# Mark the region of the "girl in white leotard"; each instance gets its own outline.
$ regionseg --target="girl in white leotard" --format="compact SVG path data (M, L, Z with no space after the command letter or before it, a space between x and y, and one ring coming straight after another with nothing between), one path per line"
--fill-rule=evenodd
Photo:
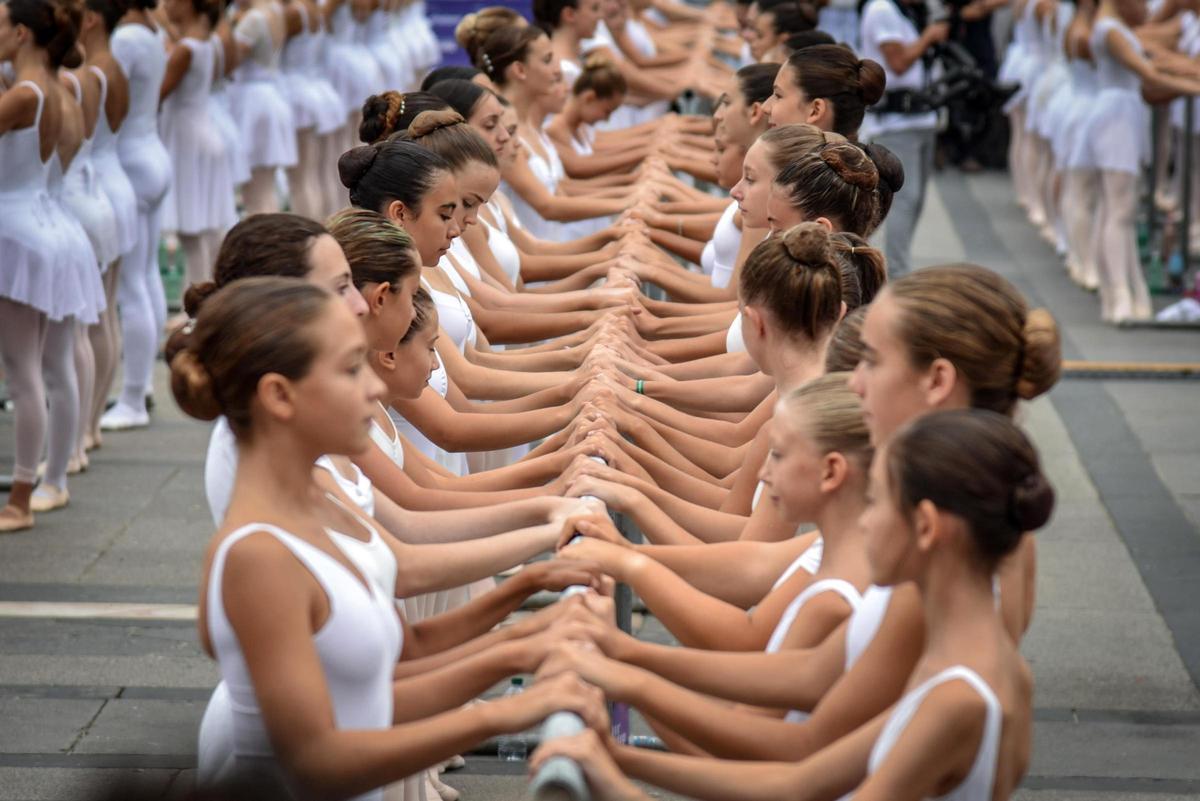
M397 692L404 705L393 710L393 678L403 639L393 601L337 543L331 529L357 540L362 529L374 540L371 524L351 508L317 491L310 471L290 471L260 448L288 449L305 461L316 460L327 447L338 453L357 452L368 442L366 418L380 386L369 371L335 367L366 350L361 328L344 306L324 292L287 278L244 280L206 302L184 349L173 357L174 385L181 408L203 418L224 411L242 434L238 484L227 523L214 541L202 593L200 633L203 644L218 659L233 707L230 731L210 726L204 732L229 738L230 744L203 743L201 754L232 750L225 774L200 777L206 787L227 778L263 781L280 789L319 786L340 797L381 798L378 787L452 755L464 729L479 737L531 726L555 708L570 708L588 714L595 700L574 677L550 684L518 701L489 708L488 721L471 709L448 713L460 720L448 726L418 719L456 705L467 686L447 693L445 686L426 699ZM303 381L317 393L290 425L254 410L245 390L213 396L211 386L256 387L271 368L307 347L316 349L299 368L274 367L281 381ZM322 738L324 757L307 761L292 744L311 743ZM299 423L311 413L332 414L339 425ZM418 737L434 752L417 759L405 744ZM363 742L376 743L380 757L364 757ZM269 588L262 583L263 570L284 583ZM271 501L272 492L286 492L291 501ZM243 647L246 642L270 644L266 650ZM280 612L300 612L283 624ZM305 610L314 610L319 618L314 626ZM476 678L491 684L495 672ZM253 440L244 439L247 426L254 430ZM272 692L259 692L268 681Z
M123 167L135 191L138 205L138 227L134 249L122 259L118 290L123 352L122 370L123 386L116 405L103 415L100 428L118 430L149 425L145 399L149 391L154 360L166 319L166 302L157 260L163 202L173 179L170 158L159 136L157 114L166 61L163 34L150 14L157 0L141 0L132 4L111 36L111 51L128 80L129 111L119 131L118 152Z
M100 112L96 123L93 146L93 160L99 185L112 206L116 221L119 257L129 254L136 244L138 227L137 200L134 189L121 164L117 148L117 133L123 123L128 107L128 80L110 51L109 38L125 8L109 0L88 0L79 38L87 54L86 68L100 84ZM96 364L92 407L84 410L82 427L86 450L93 447L101 441L99 422L104 410L120 356L120 326L116 307L120 257L103 275L106 307L99 324L88 329Z
M896 706L798 764L748 766L683 756L637 753L625 746L616 750L626 774L696 798L773 798L834 799L839 797L945 799L957 801L1003 801L1011 796L1028 767L1032 721L1032 675L994 608L992 576L998 561L1016 548L1024 533L1041 527L1050 519L1055 494L1040 469L1037 452L1011 420L993 412L961 410L931 413L900 431L879 454L871 472L872 505L862 517L874 579L884 584L915 581L923 596L927 631L922 652ZM533 769L554 753L583 753L584 761L612 759L593 739L583 748L553 744L534 757ZM584 770L612 774L607 764Z

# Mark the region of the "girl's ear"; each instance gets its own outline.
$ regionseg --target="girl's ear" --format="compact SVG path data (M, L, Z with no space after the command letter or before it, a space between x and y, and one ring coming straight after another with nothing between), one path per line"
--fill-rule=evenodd
M403 202L398 200L393 200L387 204L384 210L384 215L391 221L395 223L401 224L412 219L412 215Z

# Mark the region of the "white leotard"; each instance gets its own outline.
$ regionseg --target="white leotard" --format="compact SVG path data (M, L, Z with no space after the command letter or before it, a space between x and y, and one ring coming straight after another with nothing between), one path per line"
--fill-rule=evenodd
M741 312L739 311L730 325L726 337L726 353L735 353L746 352L746 348L743 337Z
M338 728L348 730L383 730L392 726L392 674L401 650L402 630L391 599L369 579L365 583L325 551L271 524L253 523L232 532L217 548L209 574L206 611L209 636L218 662L230 707L227 729L202 723L199 753L204 756L226 752L233 756L214 765L202 758L197 777L199 786L212 786L232 778L249 778L269 782L293 791L298 789L276 761L238 637L223 610L223 570L229 550L247 536L264 531L277 539L310 571L328 597L329 617L313 638ZM381 789L355 796L356 801L380 801ZM211 741L225 735L230 742Z
M853 613L861 605L862 597L854 586L845 580L833 578L815 581L802 591L786 608L771 636L765 649L765 653L777 653L781 648L800 611L806 603L816 596L826 592L834 592L842 596L850 606ZM807 718L809 713L798 710L790 710L784 718L789 722L800 722Z
M870 585L863 594L861 603L849 619L846 635L846 653L845 670L849 671L865 651L881 626L891 599L893 588L889 586Z
M987 707L983 736L970 771L962 783L935 801L992 801L1000 741L1003 713L999 700L989 685L974 671L962 665L956 665L940 672L903 696L894 708L871 751L867 774L875 773L883 763L928 694L941 685L953 681L964 681L982 697Z
M534 175L550 194L555 194L559 183L565 176L565 171L555 148L544 132L538 130L537 135L545 155L540 154L533 149L524 138L518 139L528 154L527 164ZM544 218L515 191L509 191L508 194L516 214L522 224L535 237L559 242L567 237L562 224Z
M118 237L118 253L127 254L137 242L138 230L137 198L133 187L120 162L117 146L117 134L113 132L107 113L108 82L105 73L98 67L93 65L88 68L96 75L101 85L100 111L93 137L93 158L98 180L113 209L115 215Z
M489 208L496 219L497 224L493 225L486 220L482 220L488 232L487 245L497 262L515 287L520 277L521 258L519 250L508 234L506 228L506 222L502 212L489 204Z
M243 46L248 48L247 57L240 62L234 74L234 83L229 89L233 117L241 132L248 166L253 169L295 166L298 158L296 127L292 106L284 96L280 68L281 45L275 41L272 24L267 15L283 16L282 5L274 2L264 6L250 8L234 28L234 38Z
M157 211L173 179L170 158L158 134L158 112L160 91L167 59L160 33L136 22L119 24L111 36L112 54L128 78L129 108L118 135L117 147L121 163L136 193L139 212L146 214Z
M823 555L823 538L818 536L789 566L781 575L773 585L772 590L776 589L786 582L802 569L811 574L815 574L819 570Z
M422 453L432 459L455 475L461 476L467 474L468 470L466 454L459 452L449 452L435 444L422 432L394 409L389 408L388 413L397 430L405 439ZM448 391L448 377L442 360L438 359L438 365L432 372L428 383L432 389L444 398Z
M94 159L94 140L99 128L98 119L92 135L83 139L63 178L62 201L67 208L83 226L96 257L101 273L121 254L120 242L116 216L111 203L103 190ZM73 72L65 71L61 73L70 80L77 103L82 103L82 87Z
M438 311L440 325L461 352L465 353L467 345L475 345L477 340L477 330L469 308L464 300L458 294L445 292L435 289L422 278L422 284L430 294ZM452 282L456 276L461 283L461 276L454 275L454 268L447 263L446 273Z
M346 478L336 467L328 455L316 459L315 466L323 469L329 472L336 482L340 490L368 517L374 517L375 506L374 489L370 480L357 465L350 463L354 474L354 478Z
M737 211L737 201L732 201L722 214L715 228L712 240L713 254L711 276L713 287L724 288L728 286L733 275L743 234L733 221Z
M459 292L466 296L471 296L470 288L456 266L471 275L474 279L482 281L482 271L466 244L461 237L453 240L447 254L439 264L439 268L443 270Z
M389 416L388 421L391 428L390 434L373 418L369 433L372 440L393 462L398 467L403 469L404 461L403 443L396 426ZM387 408L380 404L381 408L387 413Z

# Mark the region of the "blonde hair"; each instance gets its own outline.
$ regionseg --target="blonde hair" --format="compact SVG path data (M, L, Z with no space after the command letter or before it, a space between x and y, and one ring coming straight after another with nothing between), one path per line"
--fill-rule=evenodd
M785 418L808 438L812 440L823 453L837 452L854 459L861 468L869 464L873 455L869 431L864 419L861 398L850 389L848 383L850 372L837 372L818 377L804 384L781 398L779 406Z
M989 270L973 264L953 264L924 269L896 280L884 291L897 305L900 313L893 334L904 344L915 367L924 367L941 357L951 362L971 392L970 406L1011 415L1018 399L1032 399L1048 391L1057 382L1062 368L1060 335L1054 318L1044 309L1029 309L1024 299L1008 280Z
M509 26L523 26L528 23L517 11L503 6L490 6L465 15L456 26L454 34L456 40L467 54L473 63L477 63L478 52L490 34L501 28Z
M790 164L826 145L845 143L847 139L839 134L825 131L811 124L804 123L780 126L766 131L759 139L767 147L766 151L768 162L777 174Z
M744 305L758 304L769 310L775 323L790 335L801 335L816 341L836 323L841 313L841 272L835 256L829 233L817 222L803 222L779 235L769 237L758 244L747 258L740 277L739 294Z
M339 244L350 266L353 282L358 289L370 284L389 284L390 291L397 292L403 279L419 273L420 261L411 236L384 215L372 210L357 208L347 208L338 212L327 221L329 232Z
M584 58L580 75L573 84L572 91L574 95L580 95L589 90L593 91L599 99L603 100L627 94L628 88L626 80L616 65L604 52L588 52Z

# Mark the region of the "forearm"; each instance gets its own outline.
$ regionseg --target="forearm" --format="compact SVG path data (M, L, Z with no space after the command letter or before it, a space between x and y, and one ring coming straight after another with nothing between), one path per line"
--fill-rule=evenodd
M785 544L737 541L688 546L638 545L639 552L663 564L698 590L744 609L748 609L760 603L790 564L811 542L810 538L800 539L791 547ZM732 563L738 565L738 581L729 581L729 567Z
M641 302L647 310L659 317L688 316L733 310L736 314L736 301L726 301L703 303L681 303L642 297Z
M478 323L491 342L510 344L518 344L538 341L574 332L586 328L604 312L596 310L531 314L515 313L510 311L486 309L473 304L472 312L476 317Z
M661 366L658 370L668 376L683 381L729 376L741 376L751 380L758 371L758 367L750 356L742 351L738 353L721 353L687 361Z
M726 352L727 331L715 331L699 337L657 341L647 343L646 349L652 353L671 362L679 362L719 354Z
M614 755L618 765L626 775L678 794L704 801L777 801L783 797L793 801L811 801L825 796L812 795L792 777L798 767L792 764L768 764L761 762L723 760L650 751L629 746L619 746Z
M421 485L456 491L497 492L524 488L541 487L562 473L567 465L566 458L559 454L550 454L531 458L524 458L506 466L461 476L453 476L442 478L432 477Z
M774 387L774 381L768 377L759 380L739 375L666 382L649 380L643 386L643 394L676 408L688 408L724 412L746 412L752 410L766 398Z
M393 682L394 714L396 722L414 721L458 707L474 699L500 681L521 670L514 643L503 643L491 649L477 652L435 670L428 670Z
M559 385L572 379L569 372L530 372L494 369L474 364L451 345L438 351L447 370L455 385L471 399L508 400ZM405 402L395 402L394 406L399 409ZM434 391L427 388L426 393Z
M663 439L672 452L679 454L682 460L695 465L711 477L720 478L727 476L740 467L745 448L737 446L727 446L704 436L698 436L675 429L658 421L654 421L647 424ZM731 425L718 421L706 421L713 429L720 425Z
M667 231L657 228L650 228L647 234L653 243L693 263L700 262L706 240L702 241L683 235L682 231Z
M737 539L746 520L745 518L720 512L680 499L656 487L646 486L642 491L651 501L655 503L682 528L705 542L717 542Z
M500 582L496 588L452 610L420 621L410 626L409 635L405 640L404 656L417 658L440 653L456 647L475 642L514 612L531 593L528 583L521 580L519 576Z
M461 586L480 579L489 577L523 562L552 548L560 526L546 524L491 536L455 543L402 547L398 548L397 596L406 597Z
M735 299L734 292L728 288L718 288L713 286L708 278L697 274L681 275L682 269L671 269L658 265L650 265L639 272L643 279L660 287L672 297L685 302L719 302Z
M701 466L689 459L676 449L662 433L649 423L639 424L630 434L631 440L622 439L619 444L624 451L637 460L660 486L667 486L655 475L660 466L668 466L674 470L715 485L717 482L714 474L710 474ZM654 462L654 469L647 465L647 461Z
M679 498L710 509L719 509L727 490L715 483L711 477L699 478L670 464L647 451L640 450L637 459L639 463L661 489Z
M582 359L578 352L564 348L561 342L552 347L521 348L501 351L494 351L476 348L468 351L468 360L481 366L497 370L539 373L550 372L566 372L576 369Z

